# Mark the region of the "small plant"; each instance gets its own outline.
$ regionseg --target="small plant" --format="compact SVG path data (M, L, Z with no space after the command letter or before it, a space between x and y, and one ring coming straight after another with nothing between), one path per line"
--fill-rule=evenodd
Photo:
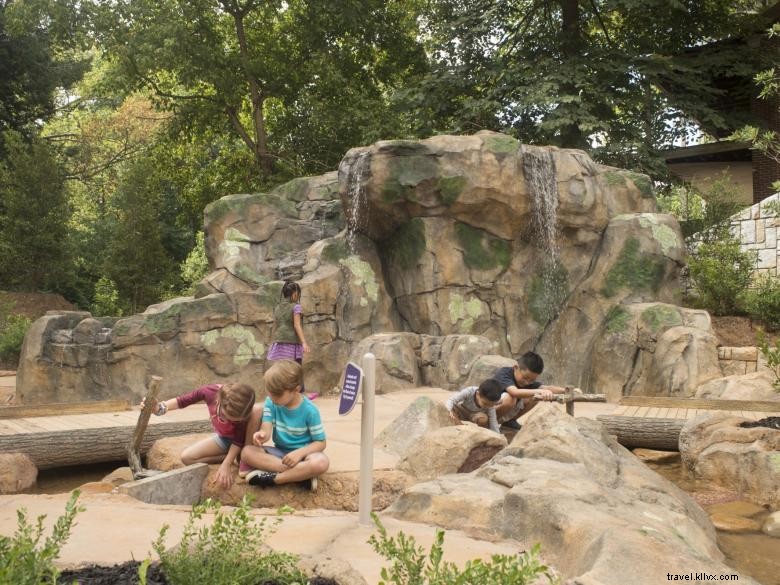
M166 549L165 540L169 525L163 525L157 540L151 545L160 558L166 579L173 585L189 585L193 583L207 583L211 585L253 585L267 581L290 585L301 585L307 582L305 575L297 568L298 557L292 554L275 552L264 547L265 539L275 531L281 518L277 517L271 526L266 526L267 518L256 522L250 514L249 499L245 496L238 507L229 514L222 511L219 503L209 499L192 507L180 544L172 549ZM203 520L204 514L215 513L212 523L208 526Z
M698 303L715 315L730 315L742 313L742 301L750 283L756 260L755 252L742 252L739 241L729 236L719 240L703 242L689 260L690 275L698 295Z
M76 504L80 492L75 489L66 505L65 513L56 520L51 535L42 543L44 515L39 516L34 524L29 523L25 509L17 509L17 529L13 537L0 536L0 583L19 585L38 585L47 583L56 584L59 571L54 565L62 547L69 538L76 514L84 509Z
M745 307L749 315L754 319L761 322L770 331L775 331L780 330L780 280L775 277L765 276L758 279L755 283L755 287L747 292L745 296Z
M758 347L768 366L774 375L773 388L780 393L780 338L776 339L771 347L764 331L759 328L757 336Z
M31 320L25 316L12 313L13 303L0 303L0 361L14 365L18 363L19 358L23 341L27 331L31 325Z
M379 585L524 585L534 582L543 575L552 583L557 583L558 579L554 576L549 568L540 562L539 557L540 546L536 544L530 552L524 552L518 555L493 555L490 561L473 560L467 561L462 571L453 563L443 560L443 549L444 531L437 528L434 542L427 555L423 547L417 545L415 539L399 532L397 536L390 537L376 514L371 514L379 533L371 536L368 541L376 552L393 563L390 568L382 568Z

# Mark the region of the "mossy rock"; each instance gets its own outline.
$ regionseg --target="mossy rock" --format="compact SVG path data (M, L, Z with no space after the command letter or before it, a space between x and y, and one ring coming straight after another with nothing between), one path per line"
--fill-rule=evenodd
M347 243L344 239L330 240L325 246L321 254L321 259L329 263L338 264L341 259L342 260L346 258L349 254Z
M663 260L641 253L639 240L635 238L629 238L626 242L616 263L609 272L606 278L602 292L605 297L609 298L613 296L621 289L628 289L635 292L644 291L658 292L665 270Z
M491 136L486 136L483 140L483 144L485 149L493 154L504 155L517 153L521 144L518 140L510 136L504 135L495 135Z
M307 200L307 193L310 188L309 178L296 178L276 187L272 190L271 194L289 201L301 202Z
M425 226L423 220L419 218L414 218L399 227L393 236L387 239L380 248L388 251L390 261L398 266L403 270L407 270L415 267L422 256L426 248L426 243Z
M204 215L206 224L219 222L228 214L233 213L239 217L247 217L246 209L252 205L261 205L270 207L278 211L283 215L290 218L298 218L298 214L295 201L289 198L286 185L293 183L292 190L301 188L301 181L305 183L306 179L297 179L279 187L270 193L263 193L232 195L223 197L207 206L204 211Z
M621 305L615 305L608 313L604 322L604 329L610 334L618 334L626 331L628 325L632 318L630 313Z
M569 294L569 279L567 269L559 262L553 262L542 268L531 280L528 293L528 309L533 319L540 325L544 326L555 318L560 312Z
M424 182L438 180L439 168L438 161L433 155L427 154L418 155L395 156L387 160L388 175L382 186L382 197L385 202L392 203L404 200L415 201L415 189Z
M490 270L500 267L503 271L508 268L511 257L509 242L491 235L484 231L464 223L457 222L455 226L456 236L463 250L464 262L469 268L481 270Z
M459 197L467 185L467 181L465 177L459 176L455 176L451 177L441 177L438 181L438 188L442 202L448 206L452 205Z
M648 308L643 311L641 315L641 319L650 329L654 333L658 332L659 330L681 325L683 324L683 320L679 311L672 306L659 304Z
M643 174L630 171L618 170L607 171L603 176L608 186L625 186L627 179L634 183L643 198L653 198L654 194L652 182L648 175Z

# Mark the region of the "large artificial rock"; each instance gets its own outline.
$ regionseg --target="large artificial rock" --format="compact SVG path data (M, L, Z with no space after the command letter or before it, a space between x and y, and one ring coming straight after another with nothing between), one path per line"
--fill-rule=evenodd
M545 382L601 392L592 370L599 367L592 351L616 311L636 303L676 301L684 252L679 226L671 216L658 214L648 177L595 163L582 151L524 145L502 134L484 132L471 136L438 136L419 141L385 141L348 151L336 172L291 181L266 193L229 195L209 205L204 212L207 252L212 272L198 286L196 297L173 299L113 323L85 313L46 317L33 327L23 352L17 381L21 403L140 397L150 375L164 375L163 398L215 380L247 382L259 387L273 333L272 308L278 300L282 279L294 278L302 285L303 324L311 350L303 361L307 388L329 393L339 381L345 364L363 338L398 331L401 335L383 346L383 388L428 384L456 389L465 384L480 354L517 355L534 348L546 361ZM659 332L653 359L642 365L644 375L622 381L635 394L652 393L656 387L675 395L690 395L695 384L710 380L709 325L700 319L679 329Z
M426 396L421 396L412 403L375 438L375 445L391 453L403 456L426 434L441 428L454 425L443 403L433 400Z
M508 444L504 436L491 430L467 423L460 425L440 428L425 434L409 449L397 465L398 469L412 476L419 481L426 481L446 474L459 472L466 463L472 471L488 460Z
M780 393L773 388L774 375L765 369L754 373L733 375L715 379L699 386L694 397L705 399L742 400L761 401L780 401Z
M698 417L689 421L683 426L679 440L683 469L693 478L713 483L734 491L750 501L776 509L780 508L780 430L760 426L744 428L739 425L747 419L724 413L715 413Z
M38 470L32 460L26 455L22 453L0 453L0 494L13 494L23 492L28 490L36 485Z
M705 512L684 492L649 469L611 438L598 422L570 417L548 404L540 404L530 414L510 445L474 473L448 475L410 487L386 513L404 520L422 522L496 538L514 538L531 543L540 543L543 556L571 583L600 583L604 585L653 585L667 580L667 573L686 574L705 564L708 573L716 575L734 574L734 570L725 565L717 545L714 530ZM756 583L740 574L740 582Z
M722 376L718 361L717 338L712 330L709 316L705 311L688 309L665 303L636 303L613 306L605 316L591 353L588 384L606 395L607 401L614 402L626 395L692 397L701 385Z

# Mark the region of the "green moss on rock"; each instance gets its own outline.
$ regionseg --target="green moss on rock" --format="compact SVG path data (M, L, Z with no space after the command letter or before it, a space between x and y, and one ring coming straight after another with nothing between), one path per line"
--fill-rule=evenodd
M510 246L507 241L493 236L484 231L464 223L457 222L455 226L456 237L463 250L464 262L470 268L482 270L489 270L500 267L505 271L508 267L511 259Z
M621 333L626 330L627 326L631 319L630 313L621 305L616 305L610 310L605 319L604 326L606 331L611 334L616 334Z
M467 183L465 177L459 176L455 176L451 177L440 177L438 181L438 187L442 202L446 205L450 206L455 202L463 191Z
M415 188L423 182L436 180L440 169L437 160L433 155L426 154L422 155L416 155L391 157L387 161L388 176L382 186L382 197L387 202L394 202L402 200L415 200Z
M626 242L617 261L608 274L601 292L607 298L614 296L621 289L628 289L635 292L642 291L650 291L657 292L660 287L665 268L663 260L644 254L640 253L640 242L635 238L629 238Z
M483 311L482 306L482 302L476 297L467 301L464 296L454 292L450 297L450 301L448 307L450 315L451 325L457 325L458 330L462 333L471 333L474 325L481 316Z
M657 304L644 310L641 315L642 321L649 327L652 332L657 332L661 329L682 325L683 321L681 314L677 309L668 305Z
M533 319L539 324L543 326L547 324L559 314L569 293L569 286L568 273L563 265L559 262L544 268L532 278L528 292L528 309Z
M414 218L400 227L393 236L385 241L384 249L386 249L389 256L390 261L395 264L403 270L408 270L416 267L426 248L426 241L425 228L423 220L419 218Z
M627 180L632 181L644 198L653 198L654 196L652 181L647 175L630 171L618 170L612 170L604 173L603 176L608 186L624 186Z
M309 178L304 177L302 178L296 178L276 187L272 190L271 194L282 198L286 200L299 202L307 200L307 194L310 187Z
M511 136L501 135L495 136L487 136L483 139L483 143L486 150L495 154L512 154L517 152L520 147L520 142Z
M337 263L341 260L345 259L349 254L346 241L342 239L330 240L325 246L322 252L321 257L324 261L332 263Z

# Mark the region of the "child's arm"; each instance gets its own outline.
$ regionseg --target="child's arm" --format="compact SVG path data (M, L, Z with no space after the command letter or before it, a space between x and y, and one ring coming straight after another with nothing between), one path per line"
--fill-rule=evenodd
M231 467L232 464L238 456L241 450L241 447L233 443L232 443L224 459L220 465L214 479L217 484L224 489L229 489L233 482Z
M263 421L258 432L253 433L252 439L252 443L257 446L260 446L267 442L271 437L273 432L273 423L269 421Z
M315 441L305 446L290 452L282 458L282 463L288 467L293 467L301 461L307 456L312 453L325 451L326 445L326 440Z
M252 409L249 420L248 420L245 433L245 445L249 445L253 444L253 437L255 433L259 431L262 423L263 408L263 404L255 404Z
M450 419L456 424L460 424L462 422L454 410L455 405L462 402L467 398L469 389L468 387L461 390L449 397L445 403L445 406L449 412Z
M166 412L174 410L179 409L178 402L176 398L172 398L164 401L154 401L154 404L152 408L152 413L158 416L163 416ZM145 405L145 397L140 404L141 409L143 409Z
M305 353L309 352L310 349L306 341L303 331L301 313L293 313L293 323L294 329L298 337L303 348L303 352Z

